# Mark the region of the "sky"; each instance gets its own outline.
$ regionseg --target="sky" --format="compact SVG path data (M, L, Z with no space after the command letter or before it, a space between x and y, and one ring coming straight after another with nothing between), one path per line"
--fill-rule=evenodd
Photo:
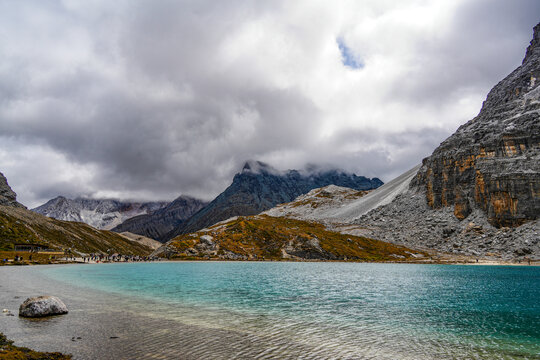
M417 164L466 121L477 115L489 90L521 63L540 14L539 0L365 0L361 1L159 0L0 0L0 169L24 206L35 207L58 195L131 200L171 200L182 194L210 200L226 188L247 159L262 160L281 170L303 168L308 164L335 168L388 181Z

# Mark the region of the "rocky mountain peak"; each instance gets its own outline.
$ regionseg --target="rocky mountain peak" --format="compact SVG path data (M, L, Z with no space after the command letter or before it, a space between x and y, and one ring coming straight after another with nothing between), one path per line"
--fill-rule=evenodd
M523 59L523 64L528 61L529 61L529 59L535 56L538 58L539 57L540 47L540 23L534 27L533 32L533 38L530 43L526 51L526 54L524 60Z
M235 216L253 215L269 209L276 205L294 200L297 196L308 193L310 190L333 184L358 190L368 190L376 188L383 184L379 178L368 178L336 170L322 171L314 173L295 170L280 171L265 163L258 161L251 160L246 162L241 171L234 176L232 184L216 198L184 223L167 235L166 240L170 239L178 235L198 230Z
M11 206L22 207L22 205L17 202L16 199L16 193L12 190L7 181L6 177L0 172L0 205L7 206Z
M67 198L63 196L57 196L46 203L32 210L40 214L60 220L83 222L100 229L108 230L122 223L123 221L132 217L153 212L166 206L167 202L127 202L114 199L96 199L79 197L72 199Z
M259 161L253 160L249 160L247 161L246 161L242 169L241 173L243 174L247 173L254 174L268 174L279 175L281 171L279 171L270 165L266 163Z

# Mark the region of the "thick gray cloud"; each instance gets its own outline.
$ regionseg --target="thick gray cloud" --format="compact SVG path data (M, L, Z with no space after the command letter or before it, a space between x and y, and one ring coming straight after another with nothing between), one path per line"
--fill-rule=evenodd
M308 163L339 167L367 176L377 176L386 181L418 163L461 124L476 115L489 89L520 64L540 10L537 0L415 1L316 2L258 1L35 1L0 1L0 167L23 203L31 207L59 194L71 196L118 197L126 199L171 199L182 193L210 199L225 188L245 159L260 159L280 168L299 168ZM338 42L364 66L355 70L344 65Z

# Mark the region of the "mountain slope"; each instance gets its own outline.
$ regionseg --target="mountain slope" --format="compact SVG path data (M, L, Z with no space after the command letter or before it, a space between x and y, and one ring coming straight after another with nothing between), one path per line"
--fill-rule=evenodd
M378 188L367 192L360 192L356 190L332 185L310 191L308 194L300 196L293 201L289 203L282 204L264 212L271 216L282 216L305 220L315 221L338 225L350 223L357 219L361 216L376 208L387 204L393 201L395 197L407 190L409 185L419 168L419 166L417 166Z
M126 220L122 223L112 229L112 231L119 232L129 232L145 236L154 239L162 239L164 235L170 232L206 205L206 202L186 196L180 196L166 206L150 214L136 216Z
M233 218L195 233L178 236L154 252L153 255L171 258L190 259L260 260L337 260L360 261L409 261L427 258L427 253L414 251L408 248L362 237L341 234L336 232L329 231L320 224L291 219L271 217L266 215Z
M255 215L278 204L292 201L298 196L306 193L313 189L333 184L360 190L370 190L382 185L382 181L376 178L371 179L334 170L315 172L302 172L295 170L281 172L264 163L255 161L247 161L241 172L235 175L232 184L221 194L187 221L166 235L165 239L169 239L181 234L193 232L234 216Z
M15 244L39 244L53 249L62 250L70 249L77 253L106 253L110 251L124 254L139 255L147 255L151 252L152 248L109 231L98 230L84 223L63 221L43 216L27 209L16 201L16 195L7 184L4 176L0 172L0 194L4 197L0 206L0 250L13 250ZM5 201L6 195L7 193L9 201Z
M118 234L132 241L137 242L153 249L154 250L158 248L162 245L161 243L155 240L138 234L134 234L129 232L123 232Z
M40 214L60 220L83 222L99 229L109 230L118 225L127 219L139 215L151 213L166 206L167 202L124 202L113 199L93 199L81 198L69 199L62 196L59 196L32 210Z

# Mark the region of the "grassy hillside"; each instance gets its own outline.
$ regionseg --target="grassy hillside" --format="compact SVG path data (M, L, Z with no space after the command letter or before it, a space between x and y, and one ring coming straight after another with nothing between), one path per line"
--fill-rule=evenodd
M13 345L13 341L7 339L4 334L0 333L0 360L17 360L21 359L34 360L65 360L72 359L72 355L65 355L58 352L53 353L47 352L37 352L30 349L24 347L20 347Z
M264 215L245 217L239 217L195 233L177 236L156 252L160 255L172 258L189 259L222 259L245 260L280 260L284 259L370 261L409 261L428 254L417 252L407 248L384 242L367 238L342 234L326 230L324 226L318 223Z
M0 250L13 250L15 243L42 244L54 249L71 249L76 252L89 253L107 253L108 251L134 255L147 255L153 250L148 246L128 239L113 232L98 230L84 223L61 221L43 216L23 208L7 206L0 206Z

